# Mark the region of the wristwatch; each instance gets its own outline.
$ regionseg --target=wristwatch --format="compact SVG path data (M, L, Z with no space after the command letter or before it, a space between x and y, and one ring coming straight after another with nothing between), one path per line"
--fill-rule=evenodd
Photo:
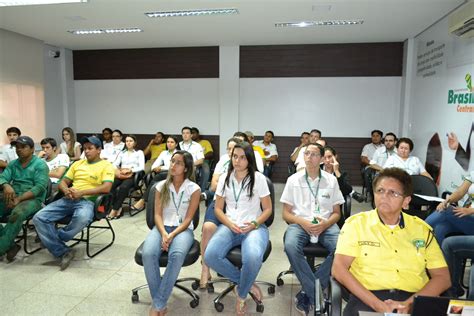
M254 225L255 225L255 228L258 229L260 225L257 221L255 221L255 220L250 222Z

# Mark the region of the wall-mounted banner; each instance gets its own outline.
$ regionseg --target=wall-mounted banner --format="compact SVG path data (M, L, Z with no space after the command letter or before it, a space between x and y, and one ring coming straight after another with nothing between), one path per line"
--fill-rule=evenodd
M456 105L456 111L462 113L474 113L474 90L472 84L472 78L470 73L465 74L465 87L456 89L452 89L448 90L447 102L449 106Z

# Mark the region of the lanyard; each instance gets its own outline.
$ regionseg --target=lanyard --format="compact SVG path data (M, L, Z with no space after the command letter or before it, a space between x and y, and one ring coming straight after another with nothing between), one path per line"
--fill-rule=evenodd
M190 149L192 145L192 140L190 143L187 149L185 149L185 144L183 140L183 150L188 151L189 153L189 149Z
M316 213L319 213L320 211L320 207L318 201L318 195L321 178L321 173L319 170L319 178L318 183L316 189L316 191L314 192L308 179L308 175L306 170L305 172L305 177L306 183L307 183L312 196L315 198L315 209Z
M174 192L171 192L172 196L173 203L176 209L176 211L179 223L183 222L182 221L181 218L179 214L179 209L182 202L184 191L182 191L180 195L179 201L178 204L176 203L175 198Z
M235 185L234 181L232 181L233 192L234 198L236 202L236 210L238 207L238 202L240 198L240 196L243 190L244 186L244 180L242 180L242 182L240 190L238 194L236 194Z

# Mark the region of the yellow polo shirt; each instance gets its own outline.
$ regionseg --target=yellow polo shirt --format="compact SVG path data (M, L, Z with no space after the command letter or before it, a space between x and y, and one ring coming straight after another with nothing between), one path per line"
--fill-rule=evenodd
M381 290L396 289L414 293L423 288L429 279L426 269L433 269L447 267L445 260L438 244L432 233L432 228L418 217L408 215L403 212L399 225L392 229L381 221L376 210L372 210L354 215L347 219L340 233L335 253L355 258L349 270L356 279L368 290Z
M263 158L261 159L265 159L265 155L263 149L261 147L257 146L252 146L254 151L257 151L260 155Z
M210 152L213 152L213 149L211 143L207 140L200 140L199 143L203 148L203 151L204 155L205 155Z
M166 143L161 143L163 144L155 145L151 145L150 147L151 155L150 159L156 159L160 154L162 152L166 149Z

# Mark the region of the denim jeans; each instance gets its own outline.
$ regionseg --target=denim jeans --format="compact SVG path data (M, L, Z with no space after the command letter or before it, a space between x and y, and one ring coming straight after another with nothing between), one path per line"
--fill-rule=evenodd
M309 265L303 253L303 247L309 244L310 236L299 224L290 224L285 232L284 243L284 249L290 262L291 266L302 286L303 290L310 299L311 304L314 304L315 296L315 280L319 278L322 288L327 288L328 286L331 269L337 242L340 230L337 224L332 225L321 234L318 239L318 242L328 250L329 254L320 266L318 270L313 273L312 269Z
M60 257L70 251L69 247L64 243L70 240L92 222L94 215L94 202L85 199L73 200L65 198L61 198L42 209L32 218L37 232L44 246L56 257ZM56 230L56 222L68 216L73 216L69 224Z
M215 212L215 202L213 199L207 208L204 217L204 222L211 222L218 226L221 224L218 218L216 217Z
M220 225L208 244L204 257L206 264L218 273L228 278L237 285L237 291L240 298L245 299L257 277L263 261L263 257L269 241L269 233L267 227L262 225L257 229L253 230L246 234L237 234L233 232L225 225ZM239 245L241 245L242 265L241 269L233 265L226 257L229 251Z
M201 189L201 192L205 192L208 186L208 184L210 176L210 168L209 163L206 159L201 166L197 167L197 168L199 171L199 183L198 183Z
M463 233L466 235L474 235L474 215L472 215L461 217L456 216L453 212L453 208L451 206L446 209L440 212L437 211L433 213L426 218L426 221L434 230L435 235L439 245L442 245L443 241L449 233Z
M455 294L459 294L463 292L461 285L461 280L463 265L463 261L468 258L474 259L474 236L453 236L445 239L442 244L442 249L450 271L452 284L452 289ZM473 281L474 281L471 268L470 292L470 296L474 297L474 286Z
M160 270L159 259L163 251L161 248L162 236L155 226L148 235L144 243L143 248L142 257L145 274L148 284L153 303L154 310L163 310L166 305L185 259L194 242L193 232L191 229L187 229L174 237L169 248L168 255L168 262L162 278L160 274ZM177 227L165 226L165 230L170 234Z

